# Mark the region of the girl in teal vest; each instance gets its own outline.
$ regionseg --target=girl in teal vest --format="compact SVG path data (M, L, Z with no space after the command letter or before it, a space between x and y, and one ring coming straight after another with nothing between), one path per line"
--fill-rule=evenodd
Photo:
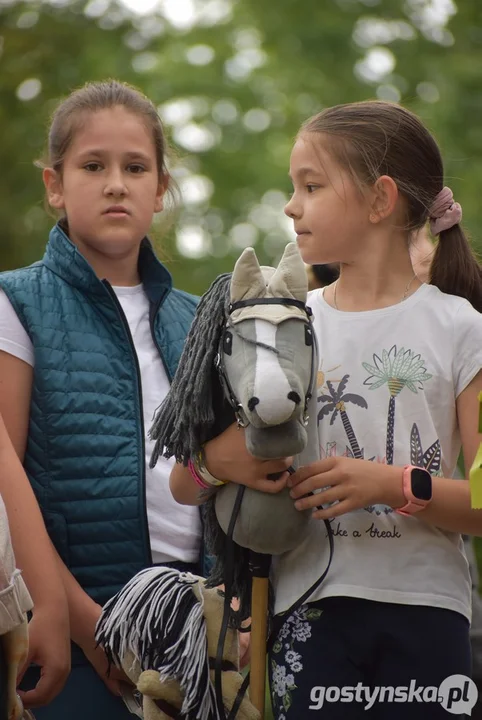
M67 596L72 654L62 627L62 604L43 601L42 575L35 571L35 536L17 537L16 554L23 559L23 569L35 604L30 628L30 658L38 667L30 667L22 682L24 704L32 707L46 701L45 686L52 687L72 661L72 669L63 691L46 707L36 710L37 720L105 720L131 717L120 696L132 694L125 677L113 669L108 677L105 655L94 643L94 629L103 603L142 568L157 563L197 571L201 548L201 523L198 509L176 504L169 490L170 462L164 459L150 470L151 443L147 433L155 410L167 393L195 310L196 299L172 287L170 274L157 259L146 236L155 213L161 212L171 181L166 166L166 141L156 109L149 100L127 85L112 81L89 84L71 94L55 111L49 134L49 155L42 174L49 203L62 217L51 232L44 258L32 266L0 275L0 412L26 470L54 547ZM11 503L21 508L28 488L17 486Z

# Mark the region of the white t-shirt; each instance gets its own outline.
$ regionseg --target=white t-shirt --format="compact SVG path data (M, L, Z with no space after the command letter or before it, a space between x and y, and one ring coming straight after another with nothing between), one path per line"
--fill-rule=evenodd
M382 464L393 451L393 464L424 466L434 475L452 477L460 449L460 441L456 413L456 399L482 367L482 317L466 300L443 293L433 286L423 285L404 302L386 308L362 312L342 312L330 307L319 290L310 293L308 303L314 312L314 325L320 348L320 362L318 378L318 426L321 456L356 456ZM468 567L460 535L431 526L416 517L403 517L386 506L378 505L342 515L331 522L335 542L333 562L326 579L310 600L331 596L350 596L385 602L433 606L454 610L471 619L471 588ZM325 523L311 519L309 536L297 549L272 561L277 613L285 610L322 575L328 561L328 545Z
M174 461L160 457L155 467L151 470L149 464L154 444L147 435L152 424L154 413L169 391L169 383L164 366L152 338L149 322L149 302L142 285L132 287L117 287L113 288L125 314L137 354L141 376L146 455L146 504L153 563L175 561L196 562L199 557L201 526L198 507L179 505L172 496L169 486L169 477ZM34 366L34 351L31 341L6 295L0 289L0 349Z

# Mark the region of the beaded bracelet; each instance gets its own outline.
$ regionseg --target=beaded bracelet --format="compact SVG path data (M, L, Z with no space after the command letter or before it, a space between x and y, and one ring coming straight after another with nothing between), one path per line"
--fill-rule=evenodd
M202 479L198 473L196 468L192 461L189 458L188 463L188 468L192 477L196 483L199 487L206 490L213 487L207 483Z

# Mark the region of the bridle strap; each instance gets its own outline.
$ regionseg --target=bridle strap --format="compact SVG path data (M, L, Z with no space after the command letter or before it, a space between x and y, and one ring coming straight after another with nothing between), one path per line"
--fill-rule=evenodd
M244 411L235 394L228 379L223 360L222 340L226 327L225 325L224 327L219 349L215 361L215 366L218 372L219 378L224 395L234 412L239 427L246 427L249 423L244 413Z
M221 672L239 672L239 669L233 662L223 659L221 661ZM209 666L210 670L215 670L216 668L217 659L209 656Z
M221 335L220 346L216 357L215 364L218 371L225 396L235 413L239 427L246 427L249 423L246 417L242 406L239 402L230 384L224 367L222 347L224 334L228 326L225 319ZM312 312L311 308L301 301L293 298L274 298L255 298L238 301L229 305L228 310L228 316L236 310L257 305L276 305L293 306L302 310L306 313L309 325L312 325ZM312 329L312 340L313 344L311 376L308 390L305 397L305 405L304 412L307 419L307 414L308 404L315 390L317 368L316 370L314 362L316 343L316 337Z
M235 311L247 307L259 305L280 305L296 307L302 310L310 317L312 316L312 310L302 301L291 298L278 298L274 297L272 298L255 298L242 300L232 303L228 306L228 314L231 314Z

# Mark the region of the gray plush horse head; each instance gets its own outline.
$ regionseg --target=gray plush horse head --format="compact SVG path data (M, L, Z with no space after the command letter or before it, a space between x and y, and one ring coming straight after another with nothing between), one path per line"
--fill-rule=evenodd
M316 359L313 333L305 307L307 292L307 281L305 269L296 245L289 244L277 269L260 267L253 248L246 249L236 264L231 280L229 318L219 351L218 366L224 380L227 393L232 396L239 423L246 428L247 449L256 457L266 459L296 455L303 451L308 441L306 427L308 423L307 404L312 394Z
M150 465L155 464L160 453L184 463L196 458L204 443L212 438L217 419L214 399L220 382L241 426L245 427L247 447L253 455L265 459L295 456L294 466L305 465L319 458L319 445L317 436L315 379L318 366L316 343L306 302L308 289L306 271L296 244L291 243L286 248L278 268L260 267L253 249L249 248L242 253L232 274L218 277L199 303L169 394L158 410L150 435L156 442ZM311 513L296 510L287 490L273 495L246 488L233 535L236 545L264 554L280 554L296 547L304 538ZM215 507L217 521L225 534L232 514L238 487L236 483L229 483L216 492ZM215 534L217 528L211 528L208 520L208 533Z
M231 280L228 316L220 344L217 364L227 396L235 411L239 425L245 427L246 446L252 455L261 459L269 459L295 456L295 467L318 459L315 411L315 377L318 364L316 343L306 303L308 289L306 271L296 244L292 243L287 246L277 269L260 267L253 248L246 249L236 264ZM310 513L300 513L295 507L287 489L275 495L246 488L233 535L235 542L254 551L267 554L280 554L296 547L304 537ZM223 531L227 532L236 493L236 486L228 484L219 491L216 498L216 514ZM309 422L309 409L313 407L312 422Z

